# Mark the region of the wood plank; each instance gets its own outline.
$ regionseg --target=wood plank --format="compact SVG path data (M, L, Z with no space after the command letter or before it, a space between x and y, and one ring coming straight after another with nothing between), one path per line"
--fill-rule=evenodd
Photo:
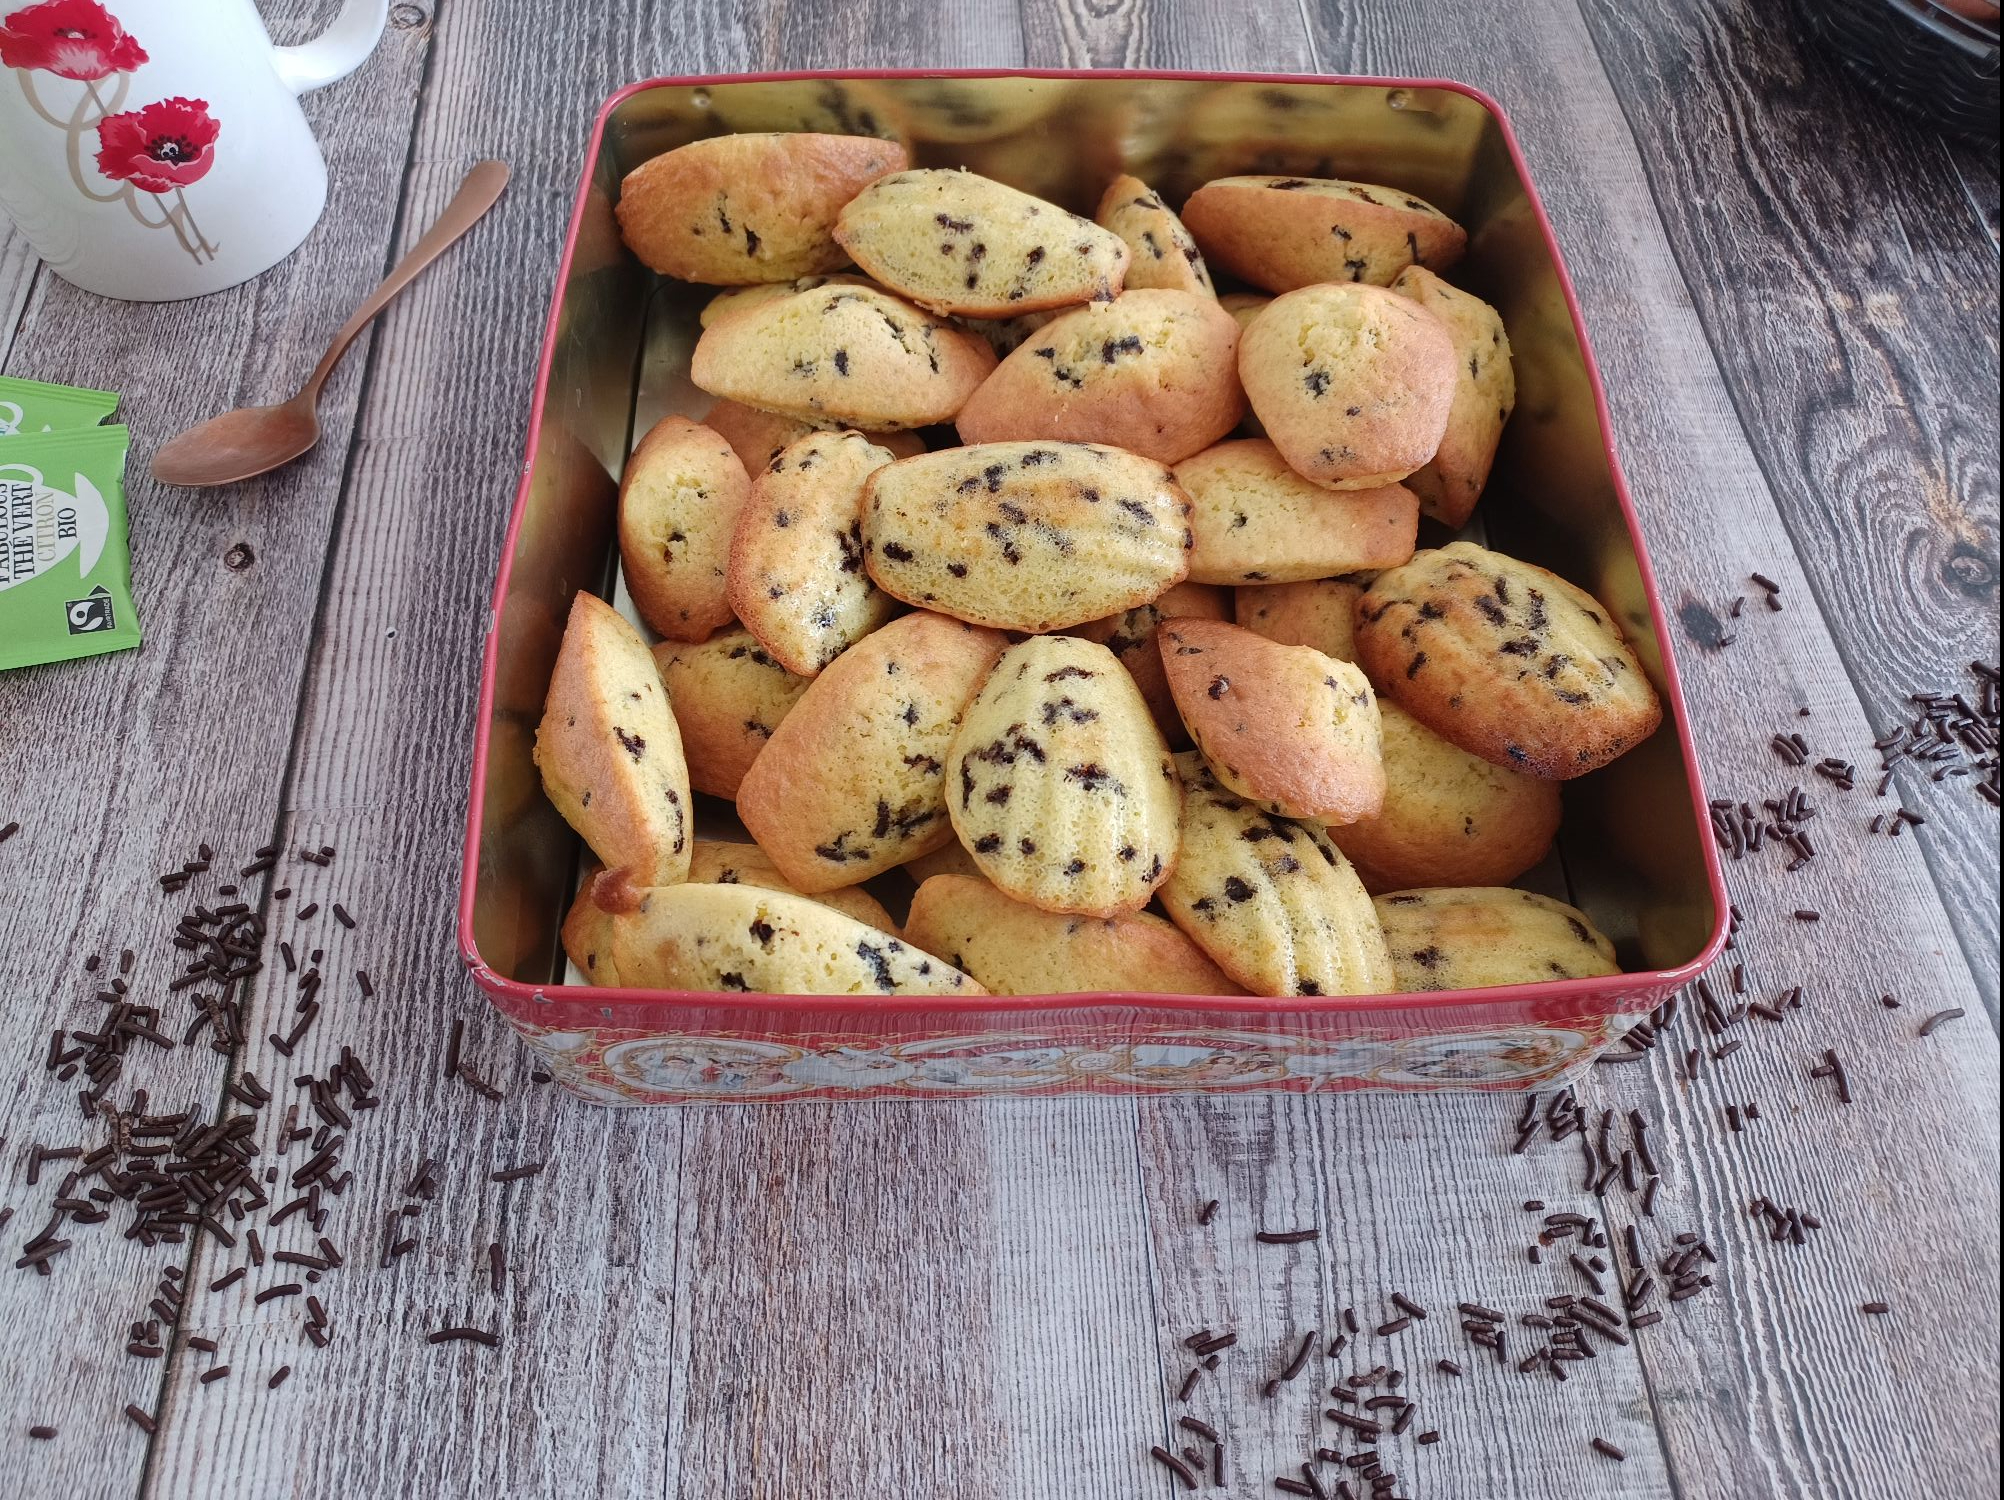
M490 577L514 483L540 322L523 314L522 287L549 284L567 216L584 106L638 71L828 61L802 39L743 38L712 8L691 6L661 20L660 53L607 58L580 12L576 45L518 46L520 17L500 9L446 11L417 152L409 223L442 202L469 151L499 151L521 171L497 218L389 315L361 429L287 796L301 840L336 843L367 913L361 937L384 998L323 1021L301 1071L348 1041L374 1065L387 1099L368 1135L448 1139L456 1181L508 1141L567 1140L510 1230L545 1246L535 1299L504 1304L512 1341L499 1350L432 1350L417 1339L426 1318L446 1315L484 1229L441 1226L438 1264L340 1273L328 1283L328 1312L345 1332L325 1351L300 1350L286 1401L231 1398L177 1379L151 1489L260 1495L289 1480L327 1489L356 1462L352 1430L321 1418L321 1408L451 1412L437 1424L386 1424L367 1468L443 1494L516 1487L523 1471L616 1489L718 1497L781 1482L793 1496L908 1493L992 1472L999 1493L1055 1493L1081 1477L1117 1488L1145 1473L1153 1340L1129 1103L1087 1100L996 1111L935 1106L607 1112L517 1089L505 1106L438 1089L430 1076L452 1021L463 1018L486 1056L515 1055L506 1031L451 963L450 892L470 750L473 685ZM359 1139L340 1222L367 1226L395 1202L409 1163ZM292 1315L265 1319L247 1360L264 1369L297 1338ZM967 61L1008 61L1013 36L974 35ZM284 1015L291 992L276 982L259 994L268 1017ZM456 506L409 505L411 493L474 497ZM552 146L552 117L576 109L564 148ZM469 403L460 370L494 371ZM1081 1328L1120 1330L1087 1352ZM441 571L443 554L484 561Z
M1590 1106L1639 1101L1658 1122L1667 1189L1657 1214L1708 1234L1726 1261L1718 1291L1636 1341L1680 1493L1858 1494L1915 1484L1979 1491L1995 1472L1995 1450L1970 1435L1993 1425L1999 1392L1985 1352L1995 1345L1996 1056L1981 996L1919 850L1865 837L1845 802L1827 797L1817 862L1791 878L1766 861L1734 866L1729 884L1749 920L1738 945L1756 995L1804 984L1811 1009L1780 1028L1747 1034L1747 1050L1689 1090L1673 1085L1665 1057L1644 1076L1601 1068L1584 1094ZM1672 248L1651 208L1644 166L1577 10L1554 0L1506 16L1477 4L1377 11L1322 13L1316 36L1323 66L1391 73L1437 69L1492 90L1510 110L1568 258L1600 359L1625 465L1669 600L1730 598L1753 558L1796 600L1812 597L1785 522L1733 410ZM1714 795L1774 795L1789 779L1763 744L1774 716L1807 705L1818 744L1864 762L1874 727L1820 614L1802 608L1749 625L1726 653L1680 652L1695 730ZM1744 1206L1760 1194L1832 1213L1832 1228L1793 1260L1754 1235ZM1895 1415L1908 1351L1924 1348L1974 1372L1949 1411ZM1807 1071L1827 1046L1851 1060L1859 1101L1845 1109ZM1889 1137L1929 1142L1929 1190L1913 1195L1907 1167L1883 1150ZM1958 1041L1912 1039L1918 1017L1947 1004L1970 1010ZM1734 1137L1720 1127L1725 1103L1760 1100L1771 1124ZM1870 1297L1899 1303L1898 1330L1864 1327L1851 1310ZM1907 998L1901 1012L1876 1006L1884 990ZM1701 1041L1687 1013L1677 1049ZM1790 919L1798 906L1826 914L1816 925Z
M1959 208L1964 186L1934 134L1882 106L1828 53L1749 3L1641 7L1582 0L1589 29L1614 82L1675 256L1758 464L1875 730L1882 734L1915 717L1908 694L1968 690L1967 662L1995 659L1999 624L1998 426L1989 409L1999 378L1997 243ZM1895 777L1895 798L1933 820L1921 844L1984 991L1998 991L1998 819L1960 779L1933 784L1909 763ZM1739 591L1746 565L1718 585Z
M200 838L237 858L272 836L322 562L362 370L357 357L331 382L322 411L328 437L316 454L276 476L217 494L162 490L143 475L146 456L163 437L218 410L295 387L342 313L381 276L425 47L424 37L397 32L353 80L307 101L330 160L330 215L291 259L250 285L197 302L154 306L105 302L45 275L36 281L5 364L11 373L123 390L136 444L128 475L137 599L148 640L141 651L0 675L0 799L23 828L0 852L10 899L0 903L0 993L41 1002L8 1007L0 1047L25 1060L42 1054L51 1026L92 1026L104 1012L80 967L86 954L139 950L134 995L164 1007L177 1034L190 1014L164 987L179 966L166 941L183 906L161 897L153 876L189 857ZM16 1480L36 1494L123 1495L136 1491L148 1443L117 1414L127 1401L156 1405L164 1369L122 1353L126 1323L143 1314L154 1278L186 1249L145 1251L121 1235L128 1209L111 1224L79 1229L50 1282L11 1268L0 1280L0 1332L21 1410L62 1429L56 1442L30 1444L14 1458ZM0 1137L71 1145L80 1138L74 1087L36 1074L0 1100ZM213 1053L183 1049L136 1059L116 1098L144 1086L163 1110L193 1097L212 1108L221 1074ZM51 1170L30 1190L11 1175L3 1201L15 1211L10 1248L39 1229L62 1174ZM238 573L222 566L224 552L240 542L255 550L256 564ZM274 7L304 18L315 6Z

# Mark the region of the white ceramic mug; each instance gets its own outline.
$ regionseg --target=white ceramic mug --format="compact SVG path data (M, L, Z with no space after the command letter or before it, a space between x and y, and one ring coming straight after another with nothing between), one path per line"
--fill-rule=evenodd
M324 210L326 165L295 96L346 75L369 56L386 22L388 0L346 0L336 20L317 41L294 47L274 47L251 0L0 0L0 201L31 246L58 275L87 290L124 300L163 301L200 295L238 284L277 263L299 245Z

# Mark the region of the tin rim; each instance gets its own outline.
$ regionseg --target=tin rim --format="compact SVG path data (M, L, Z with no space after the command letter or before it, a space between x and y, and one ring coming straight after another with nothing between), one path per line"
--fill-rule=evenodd
M633 82L603 101L585 143L584 164L556 274L536 373L522 471L502 546L483 651L459 902L458 945L461 959L486 994L522 1006L561 1002L588 1004L607 1012L650 1003L719 1009L772 1008L809 1017L867 1009L885 1014L936 1014L947 1009L982 1012L1075 1011L1141 1006L1158 1011L1240 1014L1418 1011L1472 1006L1524 1008L1559 1001L1621 1001L1681 988L1710 967L1728 939L1730 905L1716 843L1706 836L1710 811L1659 586L1635 505L1615 445L1605 389L1572 277L1509 117L1498 101L1476 86L1450 79L1236 71L1018 68L894 69L858 68L661 76ZM1309 84L1439 90L1471 98L1494 119L1550 257L1580 349L1618 504L1627 527L1661 655L1668 704L1701 841L1702 858L1714 909L1713 929L1697 956L1673 968L1511 986L1366 996L1207 996L1105 990L1022 996L747 995L726 1001L715 992L524 982L495 973L481 958L472 928L491 720L497 681L499 628L540 437L560 310L605 132L613 112L628 99L657 87L814 80L999 77Z

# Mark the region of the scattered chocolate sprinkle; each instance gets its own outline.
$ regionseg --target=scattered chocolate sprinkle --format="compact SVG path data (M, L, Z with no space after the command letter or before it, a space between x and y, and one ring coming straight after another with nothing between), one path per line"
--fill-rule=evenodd
M1625 1461L1626 1457L1625 1451L1613 1443L1601 1437L1596 1437L1591 1440L1591 1446L1593 1450L1617 1462Z
M282 1364L267 1381L267 1389L275 1389L285 1382L291 1372L291 1366Z
M1320 1230L1311 1228L1286 1231L1261 1231L1256 1233L1254 1237L1257 1242L1265 1244L1290 1245L1314 1241L1318 1239Z
M475 1342L488 1347L498 1347L502 1341L498 1334L466 1326L452 1326L433 1332L427 1336L427 1342L434 1345L454 1341L464 1341Z
M132 1423L149 1436L155 1433L157 1426L155 1419L135 1404L127 1404L122 1412Z
M1197 1223L1201 1225L1209 1225L1215 1218L1220 1206L1219 1200L1213 1199L1204 1203L1199 1210L1197 1216Z
M1150 1456L1156 1461L1171 1470L1181 1482L1185 1488L1193 1490L1199 1488L1199 1481L1195 1472L1182 1460L1160 1445L1150 1447Z
M1967 1013L1963 1007L1952 1007L1935 1013L1928 1017L1918 1029L1917 1035L1921 1037L1930 1036L1938 1028L1962 1017Z

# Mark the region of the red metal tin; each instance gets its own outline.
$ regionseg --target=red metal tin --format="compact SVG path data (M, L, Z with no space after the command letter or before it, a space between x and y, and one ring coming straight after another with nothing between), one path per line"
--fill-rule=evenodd
M639 82L607 99L594 122L544 343L524 469L500 562L482 674L460 910L460 953L482 989L568 1089L599 1102L624 1104L1051 1093L1525 1089L1565 1076L1705 967L1726 938L1726 895L1664 616L1575 295L1519 147L1498 104L1454 81L1224 74L969 70L768 74ZM648 155L724 129L872 129L908 139L920 164L962 164L1088 210L1106 179L1130 170L1179 199L1206 177L1253 170L1344 176L1405 187L1440 205L1471 230L1470 253L1455 275L1502 310L1515 353L1521 396L1478 521L1501 546L1585 585L1619 615L1669 707L1658 735L1604 771L1568 784L1559 860L1541 873L1543 887L1580 905L1618 942L1623 975L1473 991L1344 998L1201 997L1111 993L973 999L746 996L566 985L556 931L575 885L579 844L542 796L529 752L569 598L580 587L608 593L617 474L634 431L666 409L703 410L685 375L696 290L660 284L623 250L610 213L621 176Z

